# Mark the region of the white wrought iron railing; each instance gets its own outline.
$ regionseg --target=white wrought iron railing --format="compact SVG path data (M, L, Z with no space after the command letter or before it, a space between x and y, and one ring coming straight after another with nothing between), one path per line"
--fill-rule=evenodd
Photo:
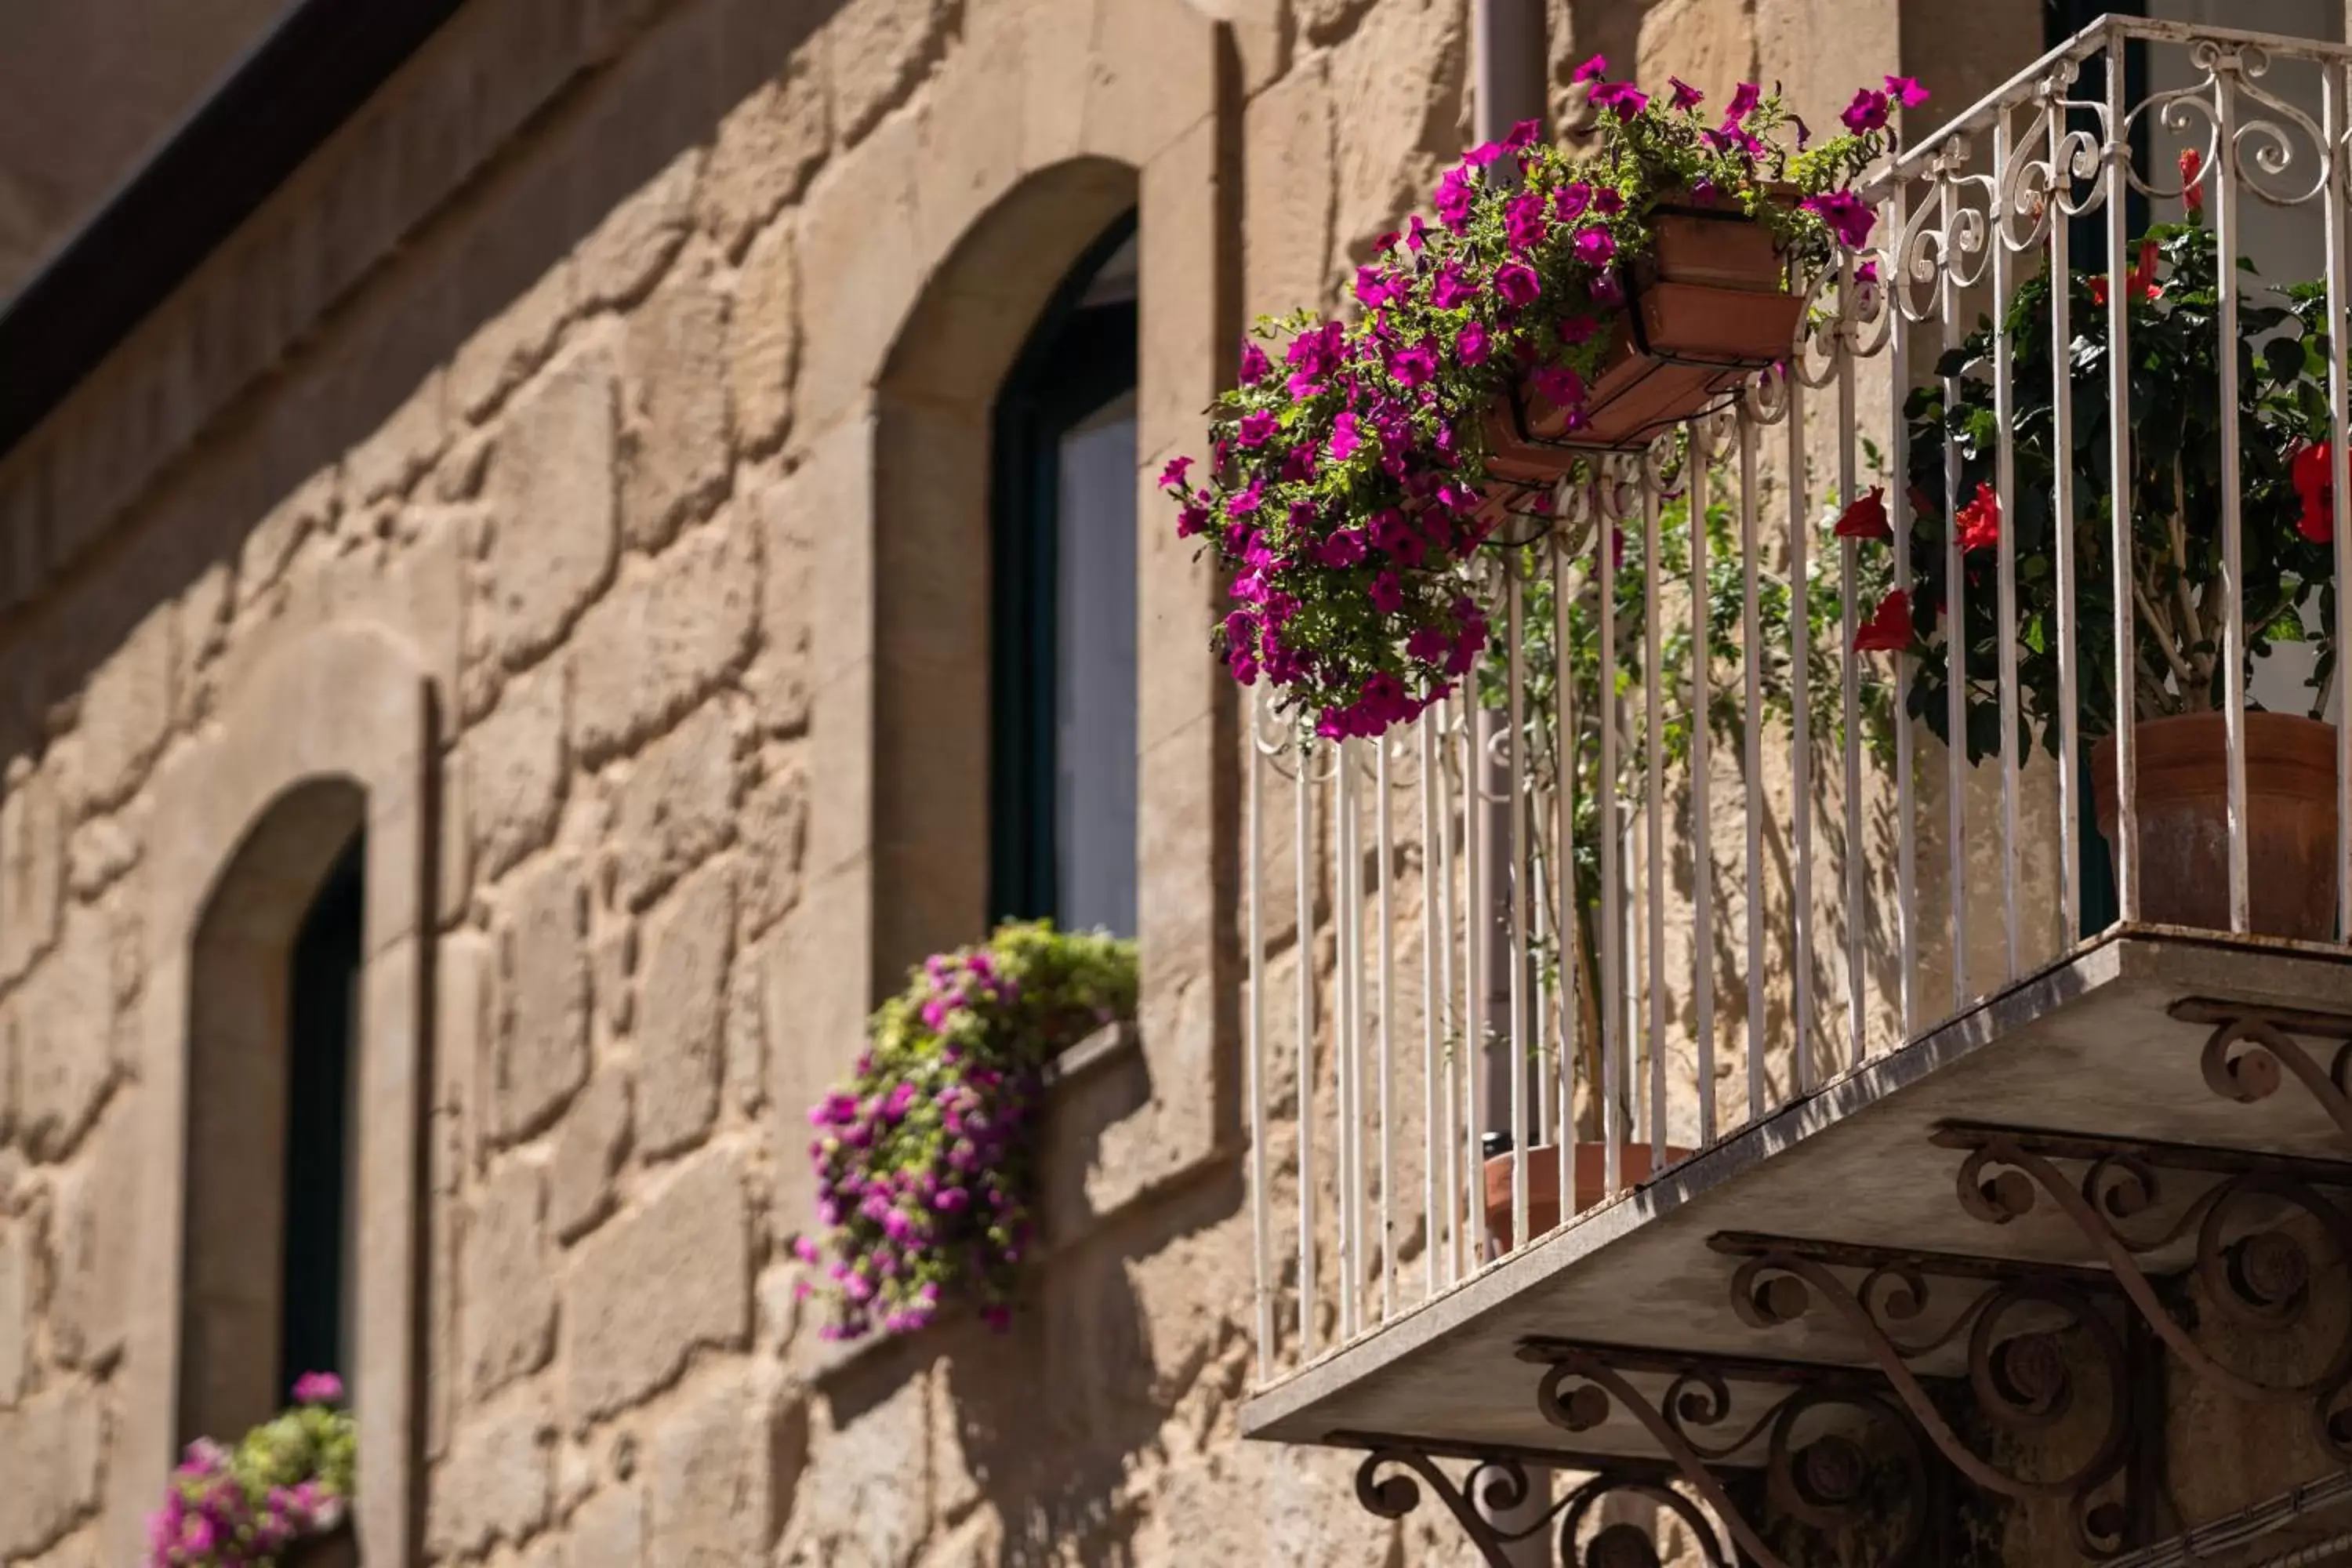
M1261 1381L1332 1352L1542 1237L1548 1186L1569 1218L1947 1020L2144 908L2134 720L2212 701L2226 739L2227 901L2215 929L2255 931L2246 744L2250 705L2341 712L2332 679L2297 687L2294 648L2352 644L2352 605L2326 584L2352 580L2345 449L2347 200L2352 200L2352 49L2307 40L2104 18L1904 153L1877 181L1874 245L1814 283L1811 316L1787 363L1638 454L1597 454L1556 491L1553 517L1486 563L1507 612L1486 663L1457 695L1382 740L1307 743L1255 703L1246 784L1247 1055ZM2352 730L2334 733L2336 847L2302 868L2352 900ZM2195 217L2225 266L2135 268L2142 230ZM2087 739L2112 731L2116 823L2104 833L2085 820ZM1885 623L1887 592L1935 625L1904 652L1853 654L1858 632ZM1832 522L1874 486L1886 489L1893 542L1834 536ZM1488 1134L1507 1135L1493 1226L1485 1213ZM2332 546L2285 568L2288 484L2299 538ZM2146 470L2171 451L2169 513ZM2239 348L2195 367L2196 333Z

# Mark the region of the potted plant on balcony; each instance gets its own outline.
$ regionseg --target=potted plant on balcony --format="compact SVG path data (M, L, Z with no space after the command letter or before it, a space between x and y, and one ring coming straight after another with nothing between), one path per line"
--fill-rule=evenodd
M206 1439L193 1443L173 1474L164 1505L151 1520L148 1568L352 1568L358 1561L347 1514L355 1482L356 1435L352 1415L339 1406L344 1389L332 1373L310 1373L296 1380L293 1407L248 1432L230 1449Z
M835 1319L820 1331L826 1339L858 1338L877 1325L889 1333L917 1331L950 1305L973 1305L993 1327L1006 1324L1022 1263L1034 1247L1035 1139L1042 1118L1045 1068L1055 1053L1104 1025L1133 1016L1139 981L1134 943L1101 935L1060 933L1045 922L1004 925L986 944L931 957L910 973L908 987L877 1011L852 1079L810 1110L819 1227L792 1243L802 1262L823 1270L823 1286L803 1279L796 1289L803 1298L824 1288L835 1301Z
M1357 273L1353 321L1300 316L1262 325L1242 352L1239 383L1213 411L1212 459L1200 482L1181 457L1160 477L1177 501L1179 535L1202 538L1233 573L1234 607L1214 636L1236 679L1270 681L1284 707L1325 737L1375 736L1450 690L1475 661L1492 617L1469 569L1470 555L1516 510L1542 510L1547 489L1586 445L1623 445L1701 409L1741 371L1783 356L1792 342L1807 279L1869 235L1874 216L1851 183L1886 146L1891 114L1926 95L1906 78L1856 94L1843 134L1812 147L1777 100L1745 83L1718 119L1702 113L1702 95L1680 81L1662 104L1629 83L1605 81L1598 58L1579 70L1600 113L1597 151L1581 154L1539 142L1532 121L1502 143L1474 148L1438 184L1433 225L1415 216Z
M1814 551L1807 557L1804 635L1790 635L1797 597L1783 563L1743 559L1738 512L1717 478L1716 494L1695 498L1670 468L1653 555L1645 529L1614 537L1615 689L1661 702L1659 764L1671 774L1691 767L1698 727L1736 755L1744 742L1747 714L1742 682L1722 677L1759 649L1759 716L1768 727L1793 725L1795 672L1788 649L1802 646L1813 691L1836 689L1843 569L1837 551ZM1536 884L1546 889L1568 879L1577 913L1572 937L1547 931L1531 942L1542 970L1555 977L1572 968L1575 1002L1569 1030L1580 1060L1577 1079L1597 1089L1603 1081L1597 1001L1605 993L1593 936L1605 922L1600 845L1615 807L1651 767L1646 716L1637 705L1612 700L1602 661L1601 583L1590 573L1573 584L1566 616L1568 659L1559 661L1554 578L1533 552L1507 552L1502 565L1522 580L1525 786L1533 796L1571 800L1573 851L1564 868L1552 864L1553 842L1538 835L1531 857ZM1705 637L1670 606L1655 667L1649 662L1650 584L1692 581L1695 534L1706 539ZM1600 1104L1588 1104L1576 1135L1573 1213L1608 1196ZM1541 1236L1560 1219L1559 1148L1549 1143L1528 1150L1531 1236ZM1485 1179L1490 1236L1512 1236L1511 1160L1507 1134L1491 1139ZM1894 693L1874 682L1858 691L1862 742L1884 765L1893 765ZM1475 692L1481 707L1499 716L1510 710L1504 638L1493 633ZM1831 498L1839 535L1866 531L1863 519L1877 517L1874 537L1886 537L1881 487L1842 508ZM1859 604L1874 604L1892 578L1892 560L1881 552L1857 557L1853 587ZM1621 1145L1621 1180L1636 1185L1652 1175L1652 1144L1629 1139ZM1809 714L1813 744L1834 746L1843 739L1836 705L1818 702ZM1571 778L1559 780L1562 677L1572 694ZM1743 619L1742 576L1751 569L1759 580L1759 606L1752 646ZM1715 671L1705 713L1696 710L1694 668L1702 659ZM1616 728L1619 771L1612 778L1602 770L1602 727ZM1620 1126L1637 1127L1638 1086L1625 1087ZM1687 1157L1691 1151L1671 1145L1660 1168Z
M2222 628L2230 587L2222 570L2218 250L2203 218L2195 153L2181 160L2189 221L2148 229L2121 285L2129 295L2134 731L2136 736L2141 916L2153 921L2216 930L2230 927ZM2333 864L2336 833L2334 728L2317 718L2334 661L2333 502L2329 493L2325 286L2310 282L2276 289L2277 304L2242 306L2237 422L2245 645L2250 663L2279 643L2316 640L2320 654L2308 715L2249 710L2245 727L2252 929L2264 933L2324 940L2335 934L2335 879L2311 868ZM1992 560L2002 530L2015 533L2020 752L2038 740L2054 753L2060 742L2049 283L2040 277L2021 287L2009 312L2015 409L2007 427L2015 466L2010 515L2003 515L1993 473L2003 429L1980 368L1994 346L1990 324L1944 357L1938 376L1958 379L1956 399L1931 384L1910 395L1912 599L1888 598L1857 643L1861 648L1908 648L1917 659L1907 708L1947 741L1951 643L1941 634L1948 587L1943 498L1949 483L1966 584L1962 670L1970 760L2000 751L2000 626ZM2079 271L2069 279L2072 368L2079 726L2094 746L2093 790L2103 836L2116 847L2114 574L2108 454L2109 278Z

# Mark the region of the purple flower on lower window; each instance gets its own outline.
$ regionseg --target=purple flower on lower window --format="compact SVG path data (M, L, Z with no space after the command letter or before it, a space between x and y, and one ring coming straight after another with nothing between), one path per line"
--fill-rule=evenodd
M1532 303L1539 297L1541 289L1540 280L1533 268L1523 263L1512 262L1498 268L1495 276L1496 291L1506 302L1515 307L1524 307Z
M344 1386L340 1377L331 1372L316 1371L303 1373L292 1385L292 1397L298 1405L331 1404L341 1400L344 1394Z

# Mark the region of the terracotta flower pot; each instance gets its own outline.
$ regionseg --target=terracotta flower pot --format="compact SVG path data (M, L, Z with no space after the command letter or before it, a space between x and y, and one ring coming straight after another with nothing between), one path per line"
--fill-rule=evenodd
M1560 1224L1559 1152L1557 1145L1538 1145L1528 1150L1528 1183L1530 1238L1541 1237ZM1513 1235L1512 1195L1512 1155L1506 1153L1486 1158L1484 1168L1485 1206L1489 1236L1507 1247ZM1607 1197L1605 1145L1580 1142L1573 1151L1576 1209L1580 1214ZM1637 1184L1652 1175L1652 1145L1629 1142L1621 1149L1621 1177L1625 1184ZM1668 1165L1691 1157L1691 1151L1669 1145L1666 1151Z
M2336 935L2336 731L2329 724L2290 714L2250 710L2245 716L2247 837L2251 930L2267 935L2327 942ZM2220 931L2231 929L2225 715L2214 711L2145 721L2135 726L2140 917L2150 922ZM2092 774L2099 826L2112 850L2117 846L2116 764L2112 738L2096 742Z
M1566 415L1523 384L1488 411L1489 475L1497 481L1487 510L1496 515L1528 509L1531 496L1557 480L1583 451L1640 447L1668 426L1696 416L1729 393L1748 374L1788 357L1804 305L1787 290L1787 265L1770 231L1735 209L1701 207L1668 201L1654 210L1651 254L1621 273L1628 300L1600 371L1589 384L1584 427L1568 432Z
M357 1568L359 1558L353 1531L347 1523L331 1531L297 1542L277 1559L278 1568Z

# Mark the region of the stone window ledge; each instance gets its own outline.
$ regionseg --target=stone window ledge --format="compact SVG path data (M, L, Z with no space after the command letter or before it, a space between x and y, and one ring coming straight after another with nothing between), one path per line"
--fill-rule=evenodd
M1090 1078L1107 1067L1140 1051L1140 1034L1133 1020L1118 1020L1100 1027L1056 1055L1045 1067L1045 1082L1049 1098L1058 1099L1064 1087Z

